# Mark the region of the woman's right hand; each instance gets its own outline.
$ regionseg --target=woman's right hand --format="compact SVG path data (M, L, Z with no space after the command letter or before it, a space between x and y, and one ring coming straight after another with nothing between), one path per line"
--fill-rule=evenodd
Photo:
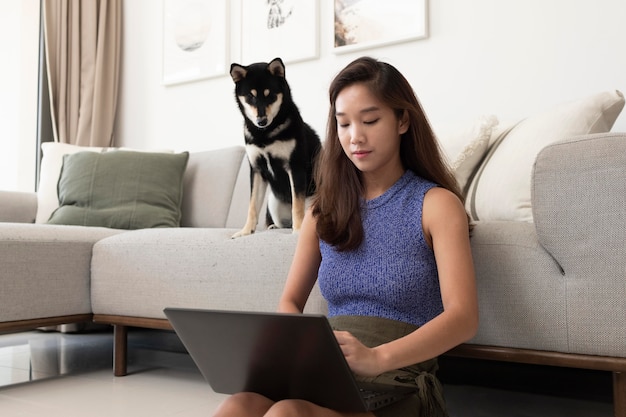
M345 331L334 331L335 336L343 353L346 360L352 371L358 375L368 377L375 377L387 370L382 367L382 361L376 348L369 348L361 343L358 339L349 332Z

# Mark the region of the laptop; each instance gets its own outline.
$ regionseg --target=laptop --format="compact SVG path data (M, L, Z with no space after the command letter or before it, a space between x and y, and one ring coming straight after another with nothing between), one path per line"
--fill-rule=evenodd
M186 349L213 390L218 393L231 394L242 392L253 392L261 394L275 401L286 399L303 399L334 410L347 412L370 411L383 407L414 393L416 389L377 384L357 382L343 355L327 318L322 315L249 312L176 308L166 308L164 312Z

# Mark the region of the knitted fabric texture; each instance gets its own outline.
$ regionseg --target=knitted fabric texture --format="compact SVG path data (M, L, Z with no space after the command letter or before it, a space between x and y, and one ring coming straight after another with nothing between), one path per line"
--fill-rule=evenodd
M329 306L329 316L350 315L381 317L421 326L442 312L443 308L434 253L425 240L422 225L422 210L425 193L436 185L417 176L411 171L407 171L393 186L382 195L374 199L362 202L361 211L364 230L364 240L357 250L339 252L324 241L320 241L322 260L318 275L320 289Z

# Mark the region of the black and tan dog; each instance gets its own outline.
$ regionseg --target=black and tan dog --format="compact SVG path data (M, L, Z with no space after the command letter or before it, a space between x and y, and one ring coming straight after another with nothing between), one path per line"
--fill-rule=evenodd
M266 227L292 227L294 231L299 230L304 216L306 198L314 192L313 169L316 157L321 146L319 137L311 127L304 122L292 98L290 88L285 77L285 66L279 57L268 63L256 63L246 66L233 63L230 70L231 77L235 83L235 97L240 110L244 118L244 134L246 151L251 169L251 193L246 225L232 237L244 236L255 232L260 210L268 183L270 187L266 217Z

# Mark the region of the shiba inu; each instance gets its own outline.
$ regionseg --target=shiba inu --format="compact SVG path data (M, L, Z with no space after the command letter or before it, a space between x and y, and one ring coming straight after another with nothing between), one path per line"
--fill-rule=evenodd
M313 175L314 164L321 145L319 137L311 127L304 122L297 107L292 98L290 88L285 77L285 66L279 57L268 63L262 62L245 66L233 63L230 69L230 74L235 84L235 98L244 120L244 136L246 151L251 170L251 193L246 224L233 238L248 235L255 232L260 210L268 183L270 187L266 217L266 227L291 228L295 231L299 230L304 216L306 197L312 195L315 190Z

